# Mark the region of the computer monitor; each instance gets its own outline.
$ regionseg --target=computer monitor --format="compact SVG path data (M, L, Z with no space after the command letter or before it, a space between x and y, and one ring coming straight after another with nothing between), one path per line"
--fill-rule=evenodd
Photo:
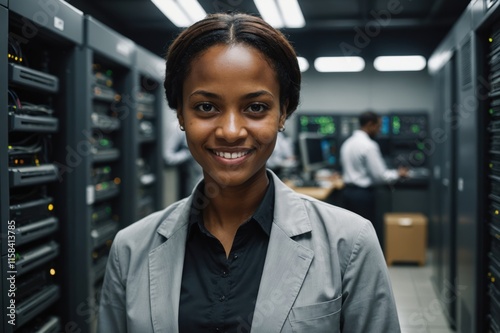
M298 117L298 133L315 133L321 135L336 135L337 131L337 117L333 115L329 114L300 114Z
M338 163L337 146L337 140L335 136L326 136L313 133L299 133L299 139L300 155L304 173L307 178L311 179L315 171L320 169L336 167Z

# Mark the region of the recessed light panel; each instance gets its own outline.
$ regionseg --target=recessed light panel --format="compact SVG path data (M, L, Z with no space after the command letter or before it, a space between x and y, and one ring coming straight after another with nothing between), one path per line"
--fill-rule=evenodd
M319 72L361 72L365 67L365 62L363 58L354 56L355 57L319 57L315 59L314 64L315 69Z
M426 66L426 59L422 56L416 55L411 56L382 56L375 58L374 62L374 66L376 70L381 71L419 71L423 70Z

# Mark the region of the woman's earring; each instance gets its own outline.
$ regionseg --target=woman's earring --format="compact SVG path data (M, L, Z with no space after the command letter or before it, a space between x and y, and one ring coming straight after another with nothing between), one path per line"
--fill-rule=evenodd
M183 125L180 125L180 129L181 131L185 131L185 129Z
M280 127L278 131L281 132L285 131L285 126L282 126L281 129Z

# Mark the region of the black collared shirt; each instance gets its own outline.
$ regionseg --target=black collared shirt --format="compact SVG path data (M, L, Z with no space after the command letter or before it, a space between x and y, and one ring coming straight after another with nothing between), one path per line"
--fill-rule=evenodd
M241 225L237 231L229 256L227 258L222 244L204 227L201 211L196 205L207 201L202 193L203 183L196 192L191 211L181 287L179 315L179 332L184 333L211 332L242 333L250 332L251 324L264 265L274 213L274 186L272 177L268 175L269 185L262 201L254 214L248 221Z

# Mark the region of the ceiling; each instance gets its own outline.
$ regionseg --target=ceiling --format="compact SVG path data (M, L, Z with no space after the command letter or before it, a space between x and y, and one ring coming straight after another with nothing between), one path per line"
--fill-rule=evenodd
M317 56L359 55L368 60L380 55L400 55L419 54L428 58L467 6L470 0L298 0L306 21L306 27L298 29L282 29L296 48L298 55L306 57L311 62ZM150 0L70 0L69 3L156 54L163 56L169 44L179 31L156 7ZM222 11L234 11L250 13L258 13L253 0L198 0L207 13Z

